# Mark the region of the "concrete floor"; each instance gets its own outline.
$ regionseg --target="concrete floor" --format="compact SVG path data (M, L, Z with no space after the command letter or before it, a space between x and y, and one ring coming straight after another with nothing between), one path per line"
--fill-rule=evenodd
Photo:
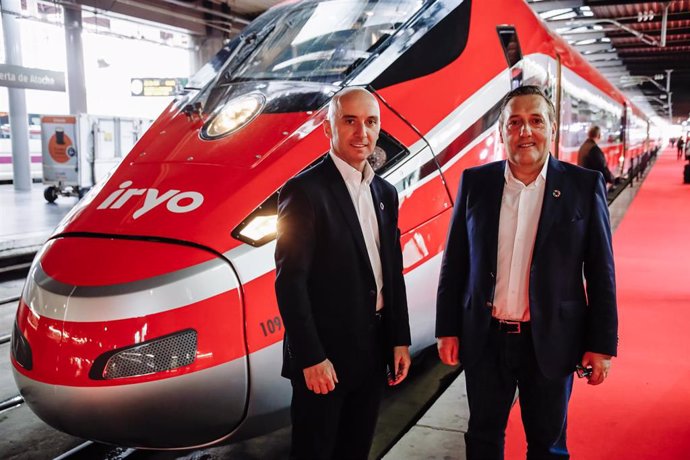
M47 202L43 196L44 184L32 184L32 191L22 192L15 191L12 185L4 184L0 186L0 258L28 252L35 252L51 234L53 230L78 201L77 197L60 197L52 204Z

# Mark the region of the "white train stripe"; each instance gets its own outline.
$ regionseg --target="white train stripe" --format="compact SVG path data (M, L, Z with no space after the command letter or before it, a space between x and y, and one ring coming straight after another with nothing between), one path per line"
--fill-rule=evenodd
M112 321L145 316L172 310L192 304L238 288L239 283L232 269L224 262L217 260L208 262L171 274L132 283L99 287L88 287L70 286L54 281L38 280L34 269L28 279L24 300L33 312L42 317L73 322L93 322ZM109 295L92 295L101 289L109 291ZM54 288L61 284L60 290Z
M507 71L503 71L472 95L425 135L435 154L439 154L464 132L499 102L510 89L510 81ZM456 161L462 156L459 152L451 162Z
M274 255L276 244L275 238L274 240L259 247L254 247L248 244L243 244L223 254L233 265L236 270L241 283L245 284L276 269L275 264Z

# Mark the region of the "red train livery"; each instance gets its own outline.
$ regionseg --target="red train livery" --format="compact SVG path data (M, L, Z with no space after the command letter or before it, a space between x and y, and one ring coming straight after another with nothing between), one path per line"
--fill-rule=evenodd
M277 194L284 182L322 157L329 147L321 127L330 97L344 86L367 86L380 101L383 128L373 161L376 171L397 187L400 199L400 224L414 351L433 344L435 294L446 234L461 172L467 167L504 158L496 129L500 99L515 85L539 84L559 103L560 133L554 152L570 162L590 122L601 124L611 169L624 175L636 157L650 149L649 125L641 112L561 39L553 35L525 3L506 0L327 0L282 3L260 16L192 78L186 91L165 110L111 176L92 190L62 222L34 260L19 306L12 341L12 363L16 382L29 407L49 425L79 437L126 446L150 448L181 448L233 441L269 431L288 420L290 383L279 376L283 330L274 295L274 243Z

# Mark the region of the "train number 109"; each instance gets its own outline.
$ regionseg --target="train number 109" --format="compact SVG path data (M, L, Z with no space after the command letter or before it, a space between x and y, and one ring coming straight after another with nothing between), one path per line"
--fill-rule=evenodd
M282 326L281 318L278 315L274 318L260 323L261 328L264 336L269 336L267 335L273 334L281 330Z

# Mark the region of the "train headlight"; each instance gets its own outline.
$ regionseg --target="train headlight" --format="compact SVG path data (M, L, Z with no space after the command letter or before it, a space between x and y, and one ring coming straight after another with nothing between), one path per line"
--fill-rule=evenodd
M262 94L256 93L251 93L231 100L215 113L201 131L202 138L211 140L219 138L238 130L247 124L259 114L265 105L265 98Z
M276 192L257 208L232 231L232 236L244 242L256 247L264 245L276 237L277 229L277 210L278 192Z
M241 235L254 241L259 241L271 235L275 236L277 225L277 215L271 215L267 216L255 216L239 233Z

